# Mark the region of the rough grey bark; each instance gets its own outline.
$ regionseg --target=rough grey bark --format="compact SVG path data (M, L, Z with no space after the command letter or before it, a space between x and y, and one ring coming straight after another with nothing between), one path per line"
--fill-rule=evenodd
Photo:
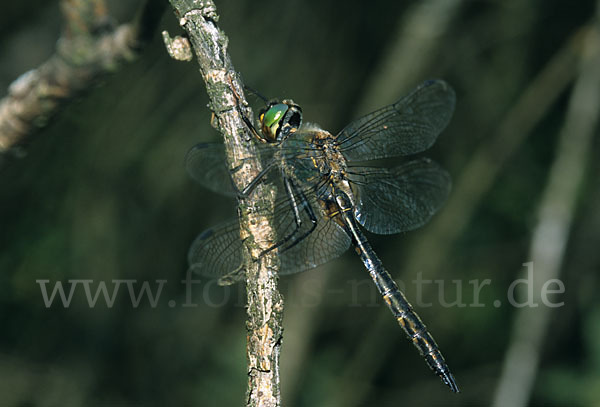
M262 252L272 246L274 235L269 218L263 214L272 212L275 190L268 185L259 185L247 199L240 199L239 206L241 236L246 248L247 297L248 317L247 327L248 386L246 402L248 406L280 406L279 371L279 359L282 334L282 322L283 300L277 289L278 258L274 250L261 256ZM242 117L252 118L253 114L245 99L242 82L232 63L227 51L228 39L215 23L218 19L213 1L170 0L182 27L186 32L193 47L210 100L210 107L216 119L211 122L224 136L228 163L235 184L240 191L261 172L261 164L249 134L249 130Z

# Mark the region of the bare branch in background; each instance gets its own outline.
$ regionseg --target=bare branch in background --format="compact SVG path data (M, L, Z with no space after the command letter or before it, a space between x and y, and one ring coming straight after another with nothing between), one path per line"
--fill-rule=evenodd
M132 60L142 45L150 39L162 14L164 3L157 0L148 0L141 9L133 22L113 27L104 0L62 0L60 4L64 19L63 32L57 43L57 49L50 59L37 68L24 73L10 85L7 96L0 100L0 153L5 153L11 149L24 143L30 135L43 126L68 102L95 84L102 77L117 70L120 64Z
M571 82L576 74L576 62L580 53L583 30L578 30L555 55L525 90L510 110L506 114L496 132L483 143L474 153L471 159L465 166L455 183L447 205L432 222L426 235L416 243L406 264L405 270L422 272L430 278L440 271L453 244L460 235L472 217L475 210L502 169L504 164L515 152ZM434 247L436 256L430 256Z
M248 250L245 256L248 316L247 328L248 383L247 406L280 406L279 362L282 334L283 300L277 289L277 276L279 261L275 249L263 255L264 251L273 246L274 231L271 226L271 220L264 215L266 208L273 209L275 190L269 186L259 184L250 197L239 201L241 236ZM213 122L225 138L228 164L235 184L240 191L257 177L262 168L255 148L251 140L244 137L250 133L242 115L251 119L254 115L246 102L240 77L235 70L227 50L228 39L216 24L218 18L213 1L169 0L180 19L180 24L186 31L197 58L210 100L210 107L216 118Z
M600 104L600 28L597 24L586 35L579 68L580 72L571 97L567 114L556 151L556 155L540 205L538 213L538 221L533 234L529 257L533 274L533 303L540 304L536 307L524 307L518 311L512 329L512 337L504 362L503 370L494 398L494 406L527 406L539 365L540 356L552 313L552 308L543 303L542 296L546 282L559 277L576 207L577 192L584 176L586 167L590 159L591 144L597 128Z
M450 27L454 17L460 9L464 0L427 0L418 2L407 11L399 23L398 29L382 59L371 75L365 86L366 94L361 98L361 102L356 111L360 112L369 111L383 102L391 102L408 89L423 80L422 75L433 62L444 35Z

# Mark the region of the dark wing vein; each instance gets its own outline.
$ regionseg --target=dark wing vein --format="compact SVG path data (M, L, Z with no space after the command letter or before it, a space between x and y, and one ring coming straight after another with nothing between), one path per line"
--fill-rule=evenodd
M336 137L336 143L343 154L349 161L362 161L415 154L425 150L433 144L438 136L448 123L453 113L455 104L455 95L453 90L446 82L439 80L425 82L408 95L397 102L370 113L346 126Z
M185 167L189 175L202 186L214 192L230 196L235 196L235 190L226 162L225 148L223 144L219 143L200 143L191 148L186 155L185 160Z
M307 270L318 266L338 257L347 250L350 244L350 239L344 230L335 222L324 215L317 197L317 189L323 188L325 184L321 183L302 191L306 201L299 196L294 196L299 204L300 227L298 226L290 201L290 197L283 193L283 189L279 187L278 194L283 195L275 202L274 217L274 225L278 242L288 235L299 236L311 229L312 223L304 205L310 205L317 220L316 228L307 236L295 245L293 239L281 246L279 253L281 264L281 274L290 274ZM219 279L221 284L230 284L241 280L245 277L243 272L243 246L240 236L239 224L236 219L202 232L191 245L188 255L188 260L191 270L207 277Z
M350 167L348 176L357 197L357 204L354 210L355 217L366 229L374 233L383 234L392 234L415 229L423 225L436 213L446 200L449 194L451 186L451 180L449 174L434 162L428 159L418 159L391 169L366 167Z

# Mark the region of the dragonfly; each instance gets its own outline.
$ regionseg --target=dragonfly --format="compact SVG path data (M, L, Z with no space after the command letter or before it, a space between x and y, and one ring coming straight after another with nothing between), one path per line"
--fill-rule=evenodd
M302 123L302 109L291 100L271 101L258 115L259 131L253 130L259 140L256 144L264 169L243 191L235 190L226 164L224 145L220 143L204 143L194 146L185 157L187 172L203 186L216 192L246 197L260 181L273 182L277 189L273 219L277 239L271 250L278 249L281 275L309 270L336 258L353 246L394 317L431 369L454 393L460 390L434 339L369 243L360 226L375 234L393 234L416 229L427 223L447 199L451 186L450 175L431 159L410 157L430 148L450 121L455 105L455 92L444 80L428 80L400 100L353 121L335 136L315 124ZM218 279L223 286L245 279L243 243L240 238L239 223L237 219L209 229L198 235L189 249L188 260L191 270L205 276ZM392 168L366 166L361 163L392 157L407 157L402 164Z

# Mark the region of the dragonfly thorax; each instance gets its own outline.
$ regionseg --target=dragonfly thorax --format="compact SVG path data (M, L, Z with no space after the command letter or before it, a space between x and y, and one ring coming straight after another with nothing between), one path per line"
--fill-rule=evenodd
M339 189L346 193L352 194L351 189L343 186L348 183L346 179L347 162L339 150L331 133L322 129L318 125L307 123L281 143L283 166L287 175L294 179L296 183L307 186L316 185L326 186L329 192L324 195L332 194ZM298 154L289 154L290 151L296 151Z
M311 144L317 146L320 152L320 162L317 160L317 166L321 173L321 175L330 177L332 181L340 181L344 178L347 166L346 159L339 150L335 142L334 136L327 131L322 129L317 124L307 124L300 130L308 132L312 135L312 140Z

